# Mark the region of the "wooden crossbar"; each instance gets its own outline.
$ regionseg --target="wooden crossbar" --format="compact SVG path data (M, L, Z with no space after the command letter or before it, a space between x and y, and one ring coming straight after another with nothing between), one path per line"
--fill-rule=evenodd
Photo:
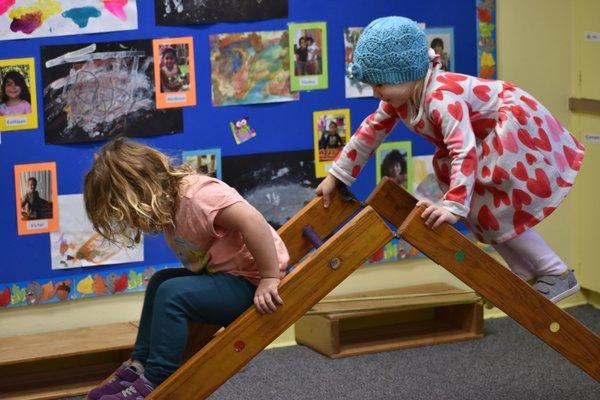
M203 399L208 396L282 333L375 252L392 238L393 234L376 212L370 207L366 207L337 232L318 249L309 255L281 282L280 293L284 301L275 314L262 315L252 306L189 360L151 394L147 399L182 399L186 398Z
M416 206L417 200L409 193L387 177L381 181L366 202L390 222L399 228L398 232L403 238L430 258L487 299L505 313L583 370L596 380L600 382L600 339L597 335L534 289L448 224L444 224L434 231L427 227L420 216L425 208Z

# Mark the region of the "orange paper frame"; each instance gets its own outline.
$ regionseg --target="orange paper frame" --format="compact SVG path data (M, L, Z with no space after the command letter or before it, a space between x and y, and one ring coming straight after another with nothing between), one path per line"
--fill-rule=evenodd
M58 230L59 225L58 213L59 211L58 204L56 162L48 162L46 163L14 165L15 181L16 210L18 233L20 235L34 234L52 232ZM27 182L31 176L36 177L37 183L36 190L41 198L36 201L35 211L28 205L22 206L25 195L22 186L27 187ZM40 178L45 172L51 175L42 181ZM47 185L50 185L49 195L43 196L44 191L48 194ZM23 174L39 172L36 174L31 174L29 178Z
M154 69L155 83L156 105L158 109L183 107L196 105L196 94L195 71L193 37L183 37L181 38L175 38L157 39L153 40ZM181 73L174 75L171 82L167 80L163 81L166 74L161 76L161 70L163 61L162 57L162 53L167 46L172 47L177 54L177 49L187 45L187 64L177 64L177 55L175 62ZM187 68L187 73L181 70Z

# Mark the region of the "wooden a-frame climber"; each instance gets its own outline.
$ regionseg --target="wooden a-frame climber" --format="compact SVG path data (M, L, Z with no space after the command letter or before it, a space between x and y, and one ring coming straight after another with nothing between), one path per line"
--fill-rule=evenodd
M260 315L255 308L251 307L226 328L218 332L219 326L195 325L191 327L187 355L191 357L168 379L152 392L148 399L205 399L297 320L375 252L394 236L378 214L397 226L402 237L472 288L591 376L595 381L600 381L600 338L568 314L559 308L471 242L447 223L434 231L426 227L420 217L423 207L416 207L416 198L385 177L367 200L367 206L362 210L317 249L301 260L311 248L311 241L301 233L309 225L319 237L327 237L344 221L360 209L361 204L353 200L344 201L338 193L332 197L332 205L327 209L323 208L323 198L315 198L278 231L290 252L290 265L298 263L293 272L282 281L279 291L285 303L274 314Z

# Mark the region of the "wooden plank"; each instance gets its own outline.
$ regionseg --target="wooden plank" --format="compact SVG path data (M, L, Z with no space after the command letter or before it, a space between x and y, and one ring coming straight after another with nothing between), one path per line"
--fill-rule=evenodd
M402 237L476 291L520 324L549 345L596 380L600 382L600 338L577 320L554 304L513 273L507 269L448 224L444 224L434 231L425 225L420 215L425 207L415 207L398 230Z
M327 242L298 265L296 269L283 280L279 291L284 302L275 314L262 315L252 306L162 384L147 399L182 399L186 398L203 399L207 397L307 311L358 267L376 251L394 236L374 210L367 207L331 237ZM336 258L340 261L337 269L331 268L336 265Z
M288 250L290 257L289 265L295 265L312 247L312 243L302 235L302 230L306 225L310 225L317 234L323 239L330 235L339 225L357 211L361 206L360 202L353 200L344 200L337 189L331 196L331 205L327 208L323 208L323 197L317 197L312 200L281 227L278 231Z
M576 112L584 112L589 113L600 114L600 100L589 99L583 98L575 98L571 97L569 100L569 110Z
M388 221L397 227L399 227L415 206L418 200L402 187L397 184L389 177L384 177L367 199L365 203L372 207Z
M327 314L327 318L337 318L339 313L367 313L371 311L378 311L388 309L412 309L454 304L465 304L479 301L480 297L472 291L466 291L444 283L427 284L365 292L354 293L342 296L328 296L313 307L307 314L312 315L322 315Z
M38 361L48 359L68 357L83 354L90 354L122 349L132 348L137 334L137 329L129 323L116 323L89 327L73 329L63 331L17 336L0 339L0 366L32 361Z

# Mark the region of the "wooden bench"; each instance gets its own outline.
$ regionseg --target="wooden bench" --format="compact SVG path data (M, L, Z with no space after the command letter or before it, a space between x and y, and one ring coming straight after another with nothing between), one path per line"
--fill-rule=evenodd
M104 379L129 357L136 337L137 329L135 324L126 322L52 332L19 336L0 339L0 398L6 400L53 399L84 394Z
M311 311L295 324L296 341L332 358L336 358L427 345L446 343L483 337L483 312L479 297L473 291L465 291L444 283L436 283L393 289L356 293L349 295L328 297L313 307Z

